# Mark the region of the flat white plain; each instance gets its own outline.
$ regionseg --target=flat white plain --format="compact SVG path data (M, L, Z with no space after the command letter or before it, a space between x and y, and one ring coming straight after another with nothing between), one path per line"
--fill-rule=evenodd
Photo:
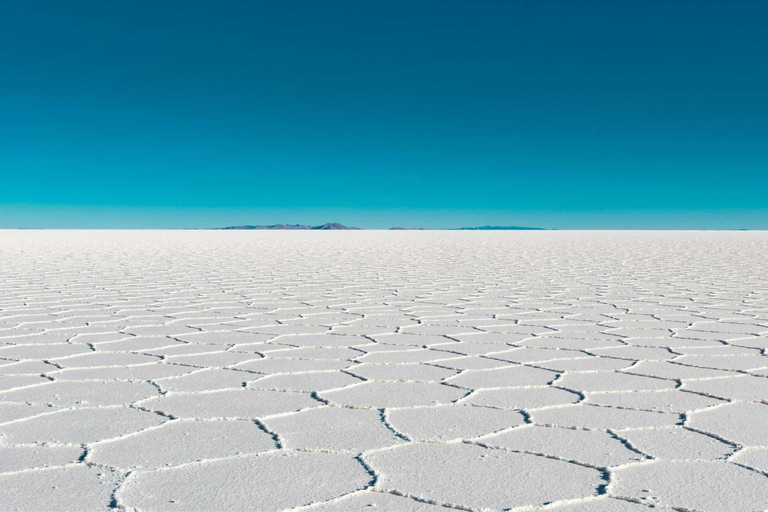
M489 510L593 512L661 509L734 512L768 510L768 232L420 232L2 231L0 235L0 509L5 510Z

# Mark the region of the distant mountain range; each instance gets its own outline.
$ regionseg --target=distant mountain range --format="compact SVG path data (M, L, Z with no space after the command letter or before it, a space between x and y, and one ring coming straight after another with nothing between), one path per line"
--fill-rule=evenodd
M358 230L361 228L352 227L348 227L338 223L327 223L319 226L312 226L296 224L291 225L291 224L259 225L252 225L230 226L222 228L216 228L214 229L231 230Z
M348 227L338 223L328 223L318 226L314 226L295 224L256 225L249 225L231 226L220 228L213 228L221 230L360 230L360 228L352 227ZM508 226L483 226L479 227L471 227L453 228L450 230L543 230L546 228L530 227ZM429 230L432 228L416 228L394 227L389 230Z
M543 230L546 228L532 227L508 226L483 226L479 227L467 227L457 228L460 230Z

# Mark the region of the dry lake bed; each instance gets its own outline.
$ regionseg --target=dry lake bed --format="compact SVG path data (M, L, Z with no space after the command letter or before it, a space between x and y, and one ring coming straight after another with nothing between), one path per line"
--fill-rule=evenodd
M749 512L768 509L768 232L522 232L4 231L0 233L0 510L302 510L331 511L548 510L568 512L639 512L650 510Z

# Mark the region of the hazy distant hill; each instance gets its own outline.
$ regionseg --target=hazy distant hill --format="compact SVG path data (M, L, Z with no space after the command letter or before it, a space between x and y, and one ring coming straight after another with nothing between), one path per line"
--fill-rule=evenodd
M361 228L352 227L348 227L338 223L327 223L320 226L313 227L310 229L321 230L358 230Z
M481 226L479 227L472 227L452 228L447 229L449 230L543 230L546 228L530 227L506 226ZM432 230L432 228L414 228L398 227L394 227L389 230Z
M318 226L314 226L295 224L256 225L247 225L231 226L220 228L213 228L221 230L358 230L361 228L352 227L348 227L338 223L328 223ZM453 228L453 230L542 230L545 228L531 227L507 226L482 226L478 227L471 227ZM407 227L394 227L389 230L431 230L431 228Z
M348 227L338 223L327 223L319 226L312 226L295 224L293 225L287 224L265 225L252 225L230 226L222 228L216 228L214 229L231 230L357 230L360 228Z
M543 230L546 228L531 227L507 226L483 226L479 227L467 227L457 228L460 230Z

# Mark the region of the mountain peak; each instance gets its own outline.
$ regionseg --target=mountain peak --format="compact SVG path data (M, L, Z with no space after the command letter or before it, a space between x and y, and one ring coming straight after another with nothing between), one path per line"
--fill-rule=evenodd
M338 223L327 223L320 226L313 227L310 229L319 230L359 230L359 228L353 227L348 227Z

